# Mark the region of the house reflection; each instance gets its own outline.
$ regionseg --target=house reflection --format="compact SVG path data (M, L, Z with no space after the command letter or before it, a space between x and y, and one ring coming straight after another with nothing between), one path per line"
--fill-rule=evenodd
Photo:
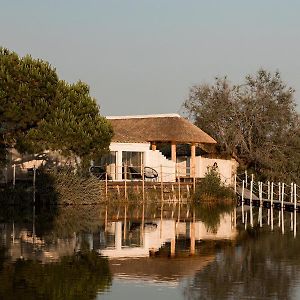
M113 222L108 223L105 231L99 251L101 254L110 258L133 257L148 257L152 254L156 253L163 247L169 248L169 256L175 256L177 252L189 252L189 254L196 254L196 244L203 240L230 239L234 239L237 235L237 231L235 227L235 222L233 218L233 214L228 213L221 216L219 226L216 232L211 232L202 221L193 221L183 222L172 219L157 219L149 222L133 223L121 221ZM181 246L184 239L184 247Z
M143 218L133 220L129 219L114 221L107 220L103 226L103 221L99 221L99 225L98 230L91 232L84 231L78 232L74 232L71 236L62 238L47 236L36 236L34 222L30 228L13 223L15 222L3 224L0 231L0 239L1 243L8 251L7 255L14 261L20 258L29 259L37 259L44 263L57 260L63 256L71 255L75 252L84 249L96 250L100 254L109 258L136 257L148 257L152 255L164 255L173 257L178 255L189 254L187 255L199 254L201 241L207 240L226 239L235 239L237 232L233 213L224 213L220 218L218 229L214 232L208 229L204 223L194 218L186 220L155 218L146 220Z

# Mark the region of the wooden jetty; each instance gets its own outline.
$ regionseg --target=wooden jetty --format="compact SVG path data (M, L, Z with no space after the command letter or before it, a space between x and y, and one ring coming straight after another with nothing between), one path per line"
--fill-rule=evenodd
M264 185L267 189L267 192L264 194L268 197L263 197L263 182L258 182L257 184L259 188L256 192L258 192L258 196L253 190L253 181L250 182L250 190L245 187L245 183L243 180L242 185L237 184L235 188L236 193L239 201L239 205L247 205L257 207L273 208L278 209L282 209L286 211L295 212L293 211L300 212L300 204L297 198L297 188L296 184L286 185L284 183L280 183L275 186L278 187L278 193L274 193L274 183L267 182L269 183ZM285 191L288 186L289 193L288 195ZM288 197L290 201L286 201Z

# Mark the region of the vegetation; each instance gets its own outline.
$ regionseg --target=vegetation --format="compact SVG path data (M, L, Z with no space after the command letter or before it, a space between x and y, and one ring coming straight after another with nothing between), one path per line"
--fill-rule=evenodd
M274 74L261 69L254 76L248 75L242 85L232 85L226 78L216 78L214 85L203 84L192 87L188 98L184 104L185 109L194 120L196 125L200 127L218 141L220 153L236 157L242 168L251 170L258 175L260 180L266 179L299 182L300 174L300 128L299 115L295 109L294 90L286 86L278 71Z
M104 117L100 116L99 107L94 99L89 95L89 87L84 83L80 81L74 84L69 84L59 79L55 70L49 63L38 59L34 59L30 56L20 57L15 53L0 47L0 156L2 163L5 159L5 154L9 148L15 148L22 153L39 153L45 150L57 150L66 157L79 157L84 160L99 156L104 151L108 149L112 135L112 127Z
M206 174L204 178L197 184L195 192L193 196L194 200L201 203L206 202L220 203L224 203L231 204L235 198L235 195L233 191L230 187L226 187L221 181L220 175L213 169L209 169Z
M107 289L111 284L111 276L107 259L100 257L96 252L82 252L69 256L63 257L59 262L42 264L34 260L24 260L20 259L13 263L5 263L5 258L1 257L1 247L0 249L0 278L1 282L0 299L43 299L47 300L70 299L74 299L85 300L94 299L98 293Z
M96 204L100 203L102 194L101 186L101 182L97 178L93 176L85 176L79 172L75 172L74 169L65 168L58 170L54 169L45 173L41 174L38 179L38 192L42 199L46 199L47 203L64 205L83 204Z
M220 224L221 218L222 217L226 214L230 214L234 207L233 203L231 204L220 202L222 203L209 202L206 202L195 205L195 210L197 217L200 221L204 223L207 230L213 233L217 232Z

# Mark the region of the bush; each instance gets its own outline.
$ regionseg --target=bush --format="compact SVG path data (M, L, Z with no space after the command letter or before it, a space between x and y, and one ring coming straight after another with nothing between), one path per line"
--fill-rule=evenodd
M74 170L69 169L65 169L57 170L53 170L48 172L44 174L39 177L39 193L45 197L48 195L49 199L48 200L53 203L68 205L77 204L95 204L100 203L102 194L101 183L98 179L93 176L83 176L74 172Z
M232 203L235 198L234 192L231 188L226 186L222 183L218 172L212 169L209 169L206 174L204 178L197 184L194 196L193 197L195 201L206 202L227 202Z

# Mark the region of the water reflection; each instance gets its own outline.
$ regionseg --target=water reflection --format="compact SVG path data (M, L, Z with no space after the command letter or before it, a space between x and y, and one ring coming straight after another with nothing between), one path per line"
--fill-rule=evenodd
M158 282L177 288L177 298L194 299L235 299L247 297L274 298L286 299L295 296L293 287L297 287L300 276L300 241L295 235L297 222L296 213L252 207L235 208L218 206L196 206L187 202L130 203L111 203L103 206L33 207L20 210L9 207L0 209L0 299L18 299L22 293L29 299L95 299L100 294L108 298L125 283L138 282L155 289Z

